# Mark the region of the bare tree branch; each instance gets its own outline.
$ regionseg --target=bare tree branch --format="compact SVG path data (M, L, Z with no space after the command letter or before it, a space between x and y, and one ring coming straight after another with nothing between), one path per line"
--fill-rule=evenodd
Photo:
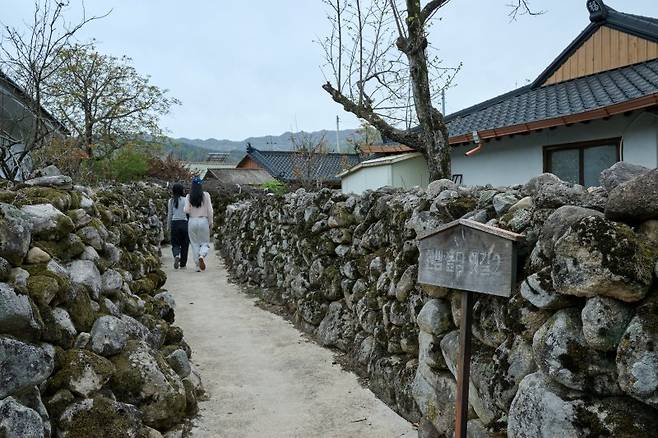
M529 15L533 16L545 14L545 11L536 11L531 8L529 0L516 0L512 3L508 4L511 9L508 15L511 20L516 20L518 16L525 15Z
M420 14L420 18L422 23L426 23L430 20L434 13L447 4L451 0L432 0L426 4L423 8Z
M46 84L61 67L60 54L67 48L74 37L85 25L108 15L111 11L103 15L87 17L85 12L79 22L73 23L66 20L65 13L69 5L68 1L35 0L31 21L22 28L3 25L3 37L0 41L0 67L26 94L28 98L22 103L25 109L30 115L30 122L21 122L20 136L19 140L22 150L16 154L11 153L15 162L14 170L5 176L12 179L16 178L32 152L44 147L62 132L60 126L44 108L47 99Z

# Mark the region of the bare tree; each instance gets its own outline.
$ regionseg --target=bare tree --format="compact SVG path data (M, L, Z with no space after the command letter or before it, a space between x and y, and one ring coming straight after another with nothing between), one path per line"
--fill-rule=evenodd
M300 181L301 185L306 188L310 188L319 187L322 183L321 176L319 173L319 161L323 155L327 155L327 147L324 134L319 138L315 138L312 134L301 131L301 132L291 134L291 139L294 149L294 153L292 158L293 176Z
M433 104L443 90L450 85L461 66L449 67L443 65L434 48L428 42L428 31L439 9L448 4L450 0L322 0L327 4L332 28L331 34L321 41L330 78L323 86L324 90L347 111L354 114L379 130L382 135L422 152L428 164L431 179L451 178L451 169L449 138L443 115ZM515 0L512 17L530 10L527 0Z
M84 13L82 18L74 24L65 19L65 12L69 5L68 1L35 0L33 14L25 29L3 25L3 37L0 43L0 68L12 82L17 84L26 97L19 103L26 111L15 112L17 119L11 120L11 125L20 127L12 137L13 146L9 149L3 147L2 154L3 162L9 160L14 163L13 168L3 169L7 178L14 179L21 167L32 151L36 150L47 144L52 137L63 131L51 115L44 110L43 105L45 98L45 85L62 66L61 52L67 48L75 34L87 24L102 17L98 16L87 17Z
M131 59L126 56L119 58L99 53L92 44L86 45L75 45L60 52L61 65L47 85L50 105L59 119L63 121L77 138L78 146L85 151L88 156L104 157L134 138L158 137L163 133L159 125L160 117L169 112L172 106L181 103L176 99L168 96L167 91L150 83L148 77L139 74L131 64Z
M382 141L381 135L378 130L367 122L362 120L360 128L356 130L355 135L347 139L347 143L351 149L350 153L359 154L363 160L370 155L367 153L363 153L363 148ZM345 156L345 161L347 164L347 160Z

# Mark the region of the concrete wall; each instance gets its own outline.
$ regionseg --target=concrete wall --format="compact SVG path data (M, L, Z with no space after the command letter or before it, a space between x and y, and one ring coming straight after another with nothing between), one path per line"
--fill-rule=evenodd
M569 143L619 137L623 138L622 160L650 167L658 167L658 117L650 113L640 112L626 116L622 115L589 123L543 130L529 135L522 135L486 143L483 150L474 156L468 157L463 155L475 145L457 147L453 153L452 166L453 174L463 174L463 185L510 185L524 183L530 178L543 172L543 147Z

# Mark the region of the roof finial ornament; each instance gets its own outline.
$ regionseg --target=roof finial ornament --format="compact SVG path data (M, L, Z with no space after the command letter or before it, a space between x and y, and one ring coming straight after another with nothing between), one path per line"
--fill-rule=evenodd
M604 4L603 0L587 0L587 7L590 14L590 21L594 22L598 22L603 21L607 18L608 12L608 7Z

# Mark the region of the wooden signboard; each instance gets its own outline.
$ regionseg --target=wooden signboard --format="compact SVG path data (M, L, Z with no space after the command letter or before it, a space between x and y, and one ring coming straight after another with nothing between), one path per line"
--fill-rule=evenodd
M418 283L462 290L462 304L460 330L460 350L457 374L457 388L455 437L465 438L467 434L469 381L471 348L471 331L473 300L472 292L507 297L511 295L516 278L516 242L523 240L521 235L466 219L459 219L419 238L419 260Z
M516 275L516 247L513 243L523 238L520 235L473 221L460 219L421 237L419 243L419 283L507 297L511 294Z

